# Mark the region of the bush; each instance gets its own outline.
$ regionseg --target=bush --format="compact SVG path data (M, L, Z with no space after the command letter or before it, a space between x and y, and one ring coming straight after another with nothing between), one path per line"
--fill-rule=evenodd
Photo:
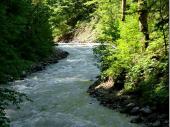
M109 76L112 77L114 83L115 89L123 90L125 94L135 94L142 103L146 103L152 105L157 105L159 104L168 106L168 99L169 95L168 91L168 65L169 67L167 51L168 47L166 44L167 42L167 34L168 32L166 19L162 22L163 19L155 18L152 17L162 17L158 13L154 14L149 12L149 19L148 21L150 33L149 47L145 48L143 47L144 43L144 35L140 32L139 27L139 21L137 12L137 3L128 1L127 7L127 11L126 20L122 22L118 17L119 13L115 12L114 16L111 14L112 10L116 10L116 8L109 9L110 5L107 3L98 2L99 6L96 13L99 15L99 20L96 26L97 31L99 32L97 40L103 43L100 46L94 49L95 55L99 58L100 62L99 66L101 70L101 76L103 80L107 80ZM158 28L157 24L160 20L163 26ZM153 5L153 9L158 6L163 6L158 4ZM118 6L116 2L110 1L114 3ZM104 14L108 11L107 15ZM165 11L164 9L160 11ZM166 13L163 14L166 15Z
M44 4L40 2L32 4L30 0L8 0L0 3L0 18L3 20L0 20L0 55L1 53L0 62L0 83L3 83L10 80L18 78L21 74L23 70L27 70L31 65L32 63L36 62L41 61L47 57L52 53L52 32L51 27L49 23L50 13L49 8Z
M52 53L52 33L51 26L49 22L50 15L48 6L41 2L32 3L32 0L4 0L6 1L1 1L0 6L0 63L0 84L3 84L7 82L12 80L17 79L22 75L23 71L27 71L33 63L41 61L47 57ZM11 104L15 104L18 108L18 104L25 99L29 99L25 95L20 93L13 90L8 89L0 88L0 127L9 127L9 119L5 115L5 109Z

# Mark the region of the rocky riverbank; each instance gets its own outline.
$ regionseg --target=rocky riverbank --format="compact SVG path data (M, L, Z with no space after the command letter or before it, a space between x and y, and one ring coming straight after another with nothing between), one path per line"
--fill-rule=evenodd
M109 108L112 109L116 110L122 113L125 113L131 116L132 116L132 118L130 122L135 123L140 123L145 127L168 127L169 125L169 114L168 116L169 110L165 108L166 112L161 110L155 105L152 106L145 104L140 103L138 98L136 95L132 94L122 94L122 91L120 90L114 90L114 88L110 85L108 85L112 83L110 82L100 82L102 81L98 79L96 82L89 87L88 92L90 95L91 96L95 98L99 101L100 101L100 104Z
M43 70L45 69L47 65L56 63L60 60L67 57L69 54L69 53L58 48L55 48L55 49L52 55L49 56L49 57L38 63L32 64L31 66L27 71L23 71L21 77L20 75L20 79L22 79L26 77L26 76L31 74L32 73Z

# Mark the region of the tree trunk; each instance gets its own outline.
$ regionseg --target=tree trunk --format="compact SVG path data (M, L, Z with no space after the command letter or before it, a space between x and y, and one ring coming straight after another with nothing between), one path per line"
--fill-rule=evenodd
M126 0L122 0L122 21L125 21L126 9Z
M148 24L148 20L147 22L148 16L147 1L145 0L138 0L138 9L139 19L140 27L140 31L143 32L144 36L144 45L145 49L149 46L149 42L150 38L149 39Z

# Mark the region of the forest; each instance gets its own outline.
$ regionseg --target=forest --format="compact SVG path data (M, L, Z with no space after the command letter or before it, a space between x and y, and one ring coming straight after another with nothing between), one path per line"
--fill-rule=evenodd
M9 82L25 78L27 73L29 73L33 65L39 64L55 54L54 45L58 45L57 42L63 42L68 43L75 40L76 34L81 28L91 27L91 32L87 34L95 33L93 43L97 43L101 44L93 49L94 54L98 61L97 65L100 70L98 78L99 83L94 85L95 87L101 83L111 82L113 87L108 92L112 94L115 91L122 96L126 95L135 96L135 100L141 105L148 105L152 107L156 107L156 112L167 114L169 113L169 0L1 0L0 5L0 85L0 127L6 127L10 126L10 119L6 117L5 109L12 104L17 106L19 109L19 104L26 100L31 101L26 94L10 89L4 88L4 84L8 85ZM90 95L96 93L95 88L92 88ZM160 122L160 126L167 126L168 123Z

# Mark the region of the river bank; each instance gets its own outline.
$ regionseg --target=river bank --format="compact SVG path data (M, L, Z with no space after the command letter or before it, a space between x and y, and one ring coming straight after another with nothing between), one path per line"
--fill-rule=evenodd
M29 98L28 98L26 94L18 92L19 91L9 88L11 89L6 89L6 86L4 89L3 84L0 88L0 98L1 102L0 107L1 108L0 115L0 126L5 127L9 125L9 119L6 114L6 110L10 107L7 107L12 105L10 104L13 104L15 108L16 105L19 109L19 105L18 104L23 102L24 101L33 101ZM33 73L44 70L48 66L51 64L57 63L60 60L67 57L69 54L68 52L64 51L57 47L54 47L52 54L46 58L40 61L30 65L28 69L24 70L23 70L21 74L16 77L18 78L13 78L13 76L10 76L10 79L8 83L10 84L14 82L21 81L23 81ZM21 85L18 87L22 87L22 83Z
M47 66L51 64L57 63L59 60L66 58L69 54L68 52L64 51L59 48L55 47L52 54L48 57L44 59L41 61L34 63L31 65L30 66L27 70L23 70L20 76L16 79L12 77L10 77L9 81L11 82L15 80L22 79L23 79L29 75L36 72L44 70L46 67Z
M91 95L89 96L96 98L100 103L102 105L109 108L126 114L130 116L132 116L131 123L137 123L144 124L144 126L149 127L168 127L169 125L169 114L168 116L169 110L167 109L162 109L160 108L161 106L154 105L150 106L151 105L144 104L140 102L138 97L134 94L122 94L122 91L120 90L114 90L114 88L113 87L107 88L109 85L108 81L107 81L103 83L99 78L95 83L90 86L87 92Z

